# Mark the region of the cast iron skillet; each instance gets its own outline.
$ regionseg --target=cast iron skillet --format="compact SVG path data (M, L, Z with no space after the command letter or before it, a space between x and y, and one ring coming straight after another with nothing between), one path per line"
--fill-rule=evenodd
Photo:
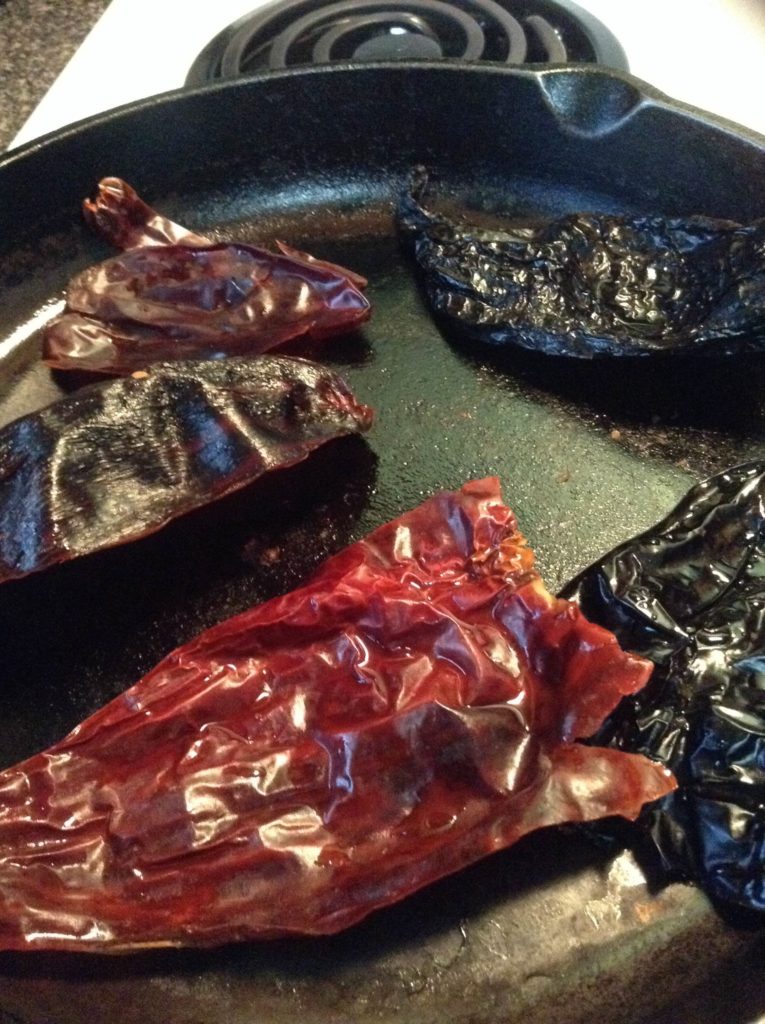
M0 589L2 764L9 764L46 745L149 668L161 655L205 626L300 581L325 555L441 488L497 472L554 589L593 558L661 517L696 478L763 453L765 359L584 365L460 347L435 330L393 231L392 206L412 164L429 166L440 202L470 204L490 220L498 211L535 219L578 209L705 214L742 220L765 215L765 140L665 99L632 78L587 67L529 70L399 65L295 71L153 99L66 129L0 162L0 305L3 422L55 398L62 386L37 364L31 316L60 292L71 273L107 253L80 223L79 202L106 173L123 176L176 220L223 237L268 241L276 235L368 274L376 316L362 335L328 344L322 353L379 412L372 434L322 451L312 462L141 542ZM335 938L103 958L40 954L0 956L0 1012L7 1021L104 1024L401 1022L471 1024L710 1021L745 1024L765 1009L758 935L724 925L696 891L678 885L652 896L628 853L614 859L571 831L550 829Z

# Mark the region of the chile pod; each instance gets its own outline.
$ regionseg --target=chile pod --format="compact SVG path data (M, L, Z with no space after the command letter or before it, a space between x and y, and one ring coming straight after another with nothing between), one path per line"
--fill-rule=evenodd
M92 384L0 429L0 582L24 576L78 556L131 541L154 532L174 518L239 489L269 471L293 465L333 438L367 430L373 413L357 401L337 374L310 361L277 357L155 364L136 376Z
M404 238L411 244L432 307L448 327L484 343L517 346L550 355L586 358L681 353L726 354L765 347L765 219L746 225L699 216L677 218L654 215L621 216L601 213L572 213L539 227L510 222L494 230L435 212L424 203L428 176L420 170L399 205L399 225Z
M622 651L610 633L588 622L574 604L552 597L543 586L512 512L502 504L497 480L488 479L439 495L330 558L304 586L219 624L173 652L131 689L98 711L54 747L0 774L0 948L111 951L157 945L207 945L248 938L333 933L545 825L620 814L631 817L675 785L666 769L638 755L584 745L575 740L595 731L620 698L644 686L651 665Z
M299 337L314 341L355 329L369 317L372 308L362 292L367 283L362 276L279 243L279 253L243 243L215 243L167 219L147 205L128 184L109 177L100 183L96 199L84 203L85 218L98 233L125 251L76 275L67 286L65 311L44 329L43 360L52 368L123 376L159 360L256 355Z
M644 812L639 821L667 877L696 880L717 903L765 912L765 699L765 463L759 462L736 467L697 484L665 519L636 538L617 547L564 588L563 596L578 603L588 617L613 631L625 648L651 660L656 668L645 690L623 701L596 734L593 742L647 755L670 767L678 780L678 789Z

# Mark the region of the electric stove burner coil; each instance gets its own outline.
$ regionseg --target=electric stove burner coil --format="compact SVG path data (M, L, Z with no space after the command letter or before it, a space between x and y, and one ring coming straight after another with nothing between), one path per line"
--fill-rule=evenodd
M564 0L437 0L279 0L231 24L214 38L198 56L187 75L186 86L195 86L218 80L235 78L261 71L334 62L405 59L487 61L506 64L584 62L628 70L626 58L621 47L609 30L585 11Z

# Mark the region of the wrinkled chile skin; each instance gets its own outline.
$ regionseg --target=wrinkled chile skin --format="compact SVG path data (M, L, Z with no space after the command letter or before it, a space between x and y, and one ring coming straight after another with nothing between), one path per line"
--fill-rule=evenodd
M428 176L420 170L399 203L399 224L403 239L412 247L433 310L449 326L472 339L495 345L513 345L550 355L583 358L681 353L724 354L765 348L765 220L744 225L702 217L675 218L575 213L536 228L510 224L494 231L436 213L423 205Z
M65 312L45 328L42 359L52 368L122 376L160 360L256 355L299 337L314 341L356 329L370 316L371 306L361 291L367 282L359 275L279 243L279 254L244 243L216 244L163 217L146 204L125 181L104 178L94 201L84 201L84 217L100 235L126 251L80 273L68 283Z
M656 667L650 682L642 693L624 700L592 741L656 758L674 771L680 788L643 813L640 821L658 852L666 877L695 879L717 903L760 913L765 911L765 697L762 680L765 667L765 462L756 462L734 468L698 484L661 523L611 552L569 584L562 594L580 605L587 616L615 633L623 647L650 659Z
M137 685L93 715L56 746L0 774L0 948L111 951L148 945L206 944L295 933L318 934L334 932L544 825L616 814L636 817L643 803L666 793L674 784L668 771L644 758L573 742L596 729L620 698L644 685L650 665L621 651L610 633L587 622L575 606L550 596L533 568L533 558L493 478L435 497L330 559L305 586L217 625L166 658Z
M340 377L328 369L305 360L276 357L199 361L155 364L143 375L95 383L0 429L0 582L18 578L70 559L148 535L176 517L238 490L267 472L295 464L331 439L366 430L371 424L372 410L358 403Z

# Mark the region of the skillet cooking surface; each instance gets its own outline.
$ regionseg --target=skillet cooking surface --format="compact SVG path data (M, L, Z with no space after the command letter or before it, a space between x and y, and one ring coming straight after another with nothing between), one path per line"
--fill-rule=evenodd
M61 386L35 361L38 341L27 328L36 310L59 295L71 273L108 254L79 221L79 200L107 173L122 176L173 219L216 237L269 242L276 236L368 275L375 316L362 334L328 343L315 355L341 370L361 400L377 407L377 422L366 441L351 438L320 451L312 460L147 539L1 588L2 677L0 759L5 766L37 751L138 678L167 651L214 622L300 582L324 557L436 491L496 472L553 590L598 555L661 518L696 479L762 453L765 436L765 358L582 365L459 346L435 329L395 235L391 209L410 167L420 161L433 170L434 192L447 209L459 197L489 221L500 211L532 220L582 209L618 212L699 213L742 220L765 215L765 143L666 101L632 79L591 68L527 71L399 65L286 73L153 100L60 133L0 164L0 248L1 422L53 400ZM758 933L728 928L695 890L677 885L652 896L628 853L614 858L562 828L536 835L334 938L107 957L34 954L0 956L0 1021L137 1024L396 1021L495 1024L592 1021L750 1023L765 1009Z

